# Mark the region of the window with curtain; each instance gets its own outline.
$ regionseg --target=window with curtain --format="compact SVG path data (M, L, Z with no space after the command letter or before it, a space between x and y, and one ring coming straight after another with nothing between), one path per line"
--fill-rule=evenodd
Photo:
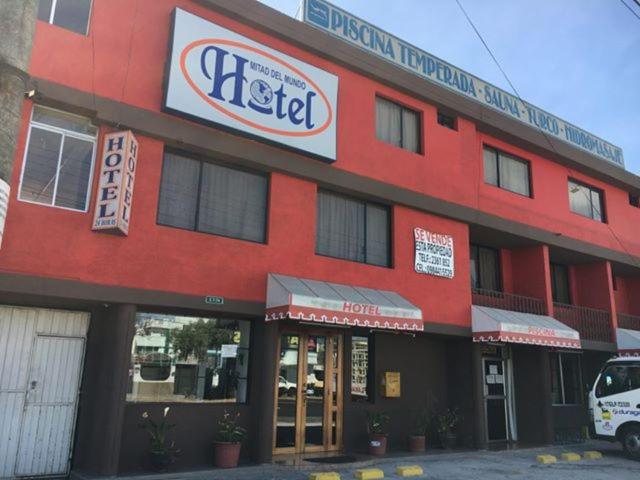
M320 190L318 194L317 215L317 237L316 250L317 254L382 266L390 266L390 215L389 208L385 206L326 191Z
M266 175L193 159L177 154L166 152L164 158L157 220L159 224L235 238L265 243L268 181Z
M580 215L602 222L606 222L606 218L604 210L604 206L603 191L570 179L568 183L570 206L571 211Z
M92 4L92 0L39 0L37 15L38 19L61 27L83 35L87 35Z
M421 149L421 144L420 133L421 129L420 114L415 111L393 102L380 97L376 97L376 134L378 139L390 144L409 150L416 153L420 153Z
M485 146L483 150L484 168L484 174L485 182L503 189L529 197L531 197L530 178L530 164L526 161L489 147Z
M563 265L551 263L551 268L552 292L554 302L566 304L571 304L571 302L568 267Z
M555 352L551 352L550 355L552 403L555 405L577 405L582 403L582 384L580 355L575 353Z
M35 106L32 115L24 162L18 199L30 202L81 211L86 211L88 206L96 142L97 128L86 118L47 108Z
M472 244L470 248L471 284L473 290L480 290L501 291L499 251L495 249Z

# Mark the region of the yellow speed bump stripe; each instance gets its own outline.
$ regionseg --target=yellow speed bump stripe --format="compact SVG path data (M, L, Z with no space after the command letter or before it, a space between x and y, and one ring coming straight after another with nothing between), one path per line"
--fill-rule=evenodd
M402 477L406 477L417 476L423 475L423 470L421 466L415 465L410 465L408 466L398 466L396 469L396 474Z
M589 460L601 459L603 456L601 452L597 451L585 451L583 455L583 458Z
M340 475L336 472L312 472L309 476L309 480L340 480Z
M568 453L562 453L560 458L564 461L580 461L582 457L578 454L570 452L566 452Z
M547 455L549 454L545 455L540 455L536 457L536 461L539 463L544 464L553 464L557 462L557 458L553 455Z
M374 469L363 469L355 471L355 478L359 480L369 480L380 479L384 478L384 473L381 469L377 469L373 468Z

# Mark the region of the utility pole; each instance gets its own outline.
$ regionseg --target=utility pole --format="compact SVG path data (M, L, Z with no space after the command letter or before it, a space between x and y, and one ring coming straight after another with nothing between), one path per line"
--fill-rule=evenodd
M17 136L20 124L25 93L29 88L29 80L28 69L37 13L37 0L0 0L0 183L0 241L1 243L9 197L9 188L13 168Z

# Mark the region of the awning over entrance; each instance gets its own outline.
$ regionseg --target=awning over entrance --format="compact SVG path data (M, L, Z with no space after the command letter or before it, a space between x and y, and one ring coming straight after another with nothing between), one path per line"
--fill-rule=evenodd
M627 329L617 328L617 345L619 354L625 356L640 356L640 331Z
M274 274L268 275L266 320L272 320L289 318L322 323L386 329L420 331L424 329L421 310L395 292L332 283Z
M504 310L474 305L472 309L472 324L473 340L477 342L506 342L580 349L581 345L579 333L567 326L552 317Z

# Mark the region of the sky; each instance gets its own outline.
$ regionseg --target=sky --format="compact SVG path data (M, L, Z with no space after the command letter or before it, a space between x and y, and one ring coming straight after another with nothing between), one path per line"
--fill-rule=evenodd
M640 175L640 20L618 0L460 0L462 4L523 99L622 148L627 170ZM455 0L331 0L332 3L422 49L493 84L513 93L504 77L468 23ZM301 0L259 0L293 17ZM631 0L624 1L640 18L640 7Z

